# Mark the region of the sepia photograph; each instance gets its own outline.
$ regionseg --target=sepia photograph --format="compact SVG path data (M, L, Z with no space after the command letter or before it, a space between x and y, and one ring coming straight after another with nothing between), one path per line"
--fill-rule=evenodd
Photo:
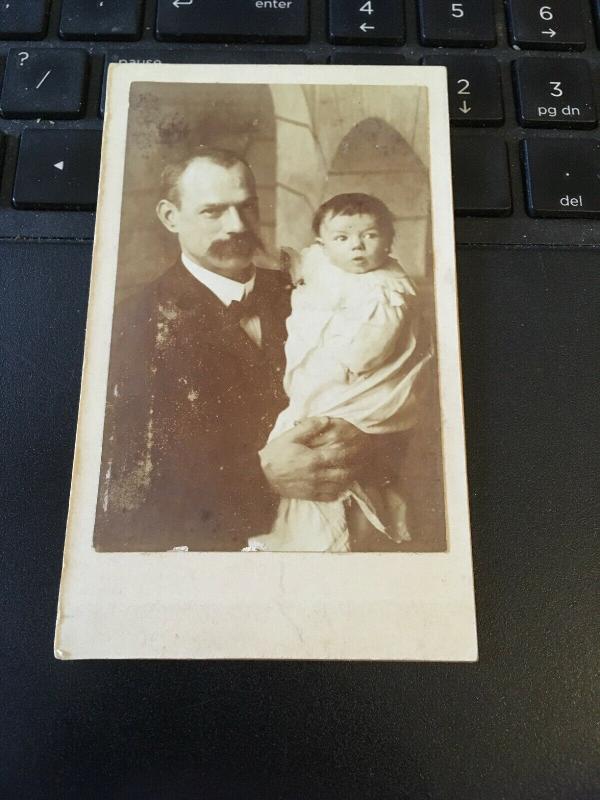
M55 643L57 658L264 658L472 660L477 658L460 367L446 79L443 68L234 65L111 65L109 73L83 375Z
M444 550L446 544L432 282L435 265L431 244L427 92L419 87L330 85L156 84L134 82L130 89L116 291L94 544L97 551L272 551L359 552Z

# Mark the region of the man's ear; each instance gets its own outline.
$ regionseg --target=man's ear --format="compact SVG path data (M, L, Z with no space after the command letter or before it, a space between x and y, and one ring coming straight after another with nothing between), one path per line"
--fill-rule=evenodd
M172 201L165 199L161 199L156 207L156 213L159 219L166 229L173 233L178 233L178 208Z

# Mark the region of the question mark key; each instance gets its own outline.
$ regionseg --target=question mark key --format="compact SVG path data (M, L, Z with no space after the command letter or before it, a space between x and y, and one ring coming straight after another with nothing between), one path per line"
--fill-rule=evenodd
M12 48L8 53L2 91L0 95L0 112L4 118L27 119L45 118L56 119L76 118L83 115L85 108L86 89L88 66L88 52L78 48L28 48L27 50Z

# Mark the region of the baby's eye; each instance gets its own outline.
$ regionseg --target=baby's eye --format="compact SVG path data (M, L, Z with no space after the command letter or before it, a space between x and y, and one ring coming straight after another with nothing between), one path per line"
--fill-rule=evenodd
M368 232L365 234L366 238L370 239L374 239L379 238L379 236L378 232L372 231L373 232Z
M339 235L335 237L335 241L346 241L347 239L347 237L343 235Z

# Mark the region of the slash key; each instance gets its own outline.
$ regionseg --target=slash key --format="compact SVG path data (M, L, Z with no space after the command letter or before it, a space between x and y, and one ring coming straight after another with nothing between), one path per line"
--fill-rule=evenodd
M522 154L524 166L528 211L532 217L600 217L600 141L592 139L575 139L553 138L551 139L527 139L522 142Z
M0 97L0 111L5 118L73 118L81 116L84 110L85 90L88 62L87 52L81 49L16 48L9 50L3 88Z

